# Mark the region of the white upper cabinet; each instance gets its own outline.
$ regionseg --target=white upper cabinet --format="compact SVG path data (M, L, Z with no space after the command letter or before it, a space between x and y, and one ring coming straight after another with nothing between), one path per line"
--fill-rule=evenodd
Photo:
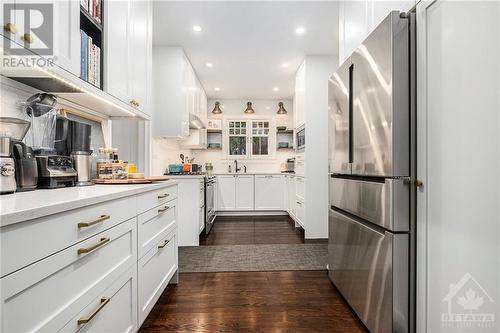
M130 1L105 1L104 13L107 17L104 21L105 36L105 76L104 78L105 90L119 99L127 103L131 102L131 93L130 82L131 78L130 67L129 42L131 34L130 13Z
M79 1L69 0L58 0L53 1L54 15L54 55L57 56L57 65L74 75L80 77L80 59L81 55L80 50L80 31L79 27L80 17Z
M339 64L343 63L351 54L386 16L393 10L404 12L408 12L416 4L417 0L386 1L372 0L364 0L360 1L341 1L339 5Z
M285 210L286 191L285 186L285 176L281 175L255 175L255 210Z
M152 45L151 32L151 5L149 1L130 0L128 1L104 1L105 7L104 13L106 16L104 21L105 27L105 50L106 54L105 61L105 91L142 112L149 113L151 66L152 57L151 52Z
M152 19L151 21L152 10L151 1L131 0L131 11L132 15L131 28L130 51L131 59L130 63L131 75L131 94L132 98L138 105L139 110L150 115L151 113L151 89L152 81L151 77L152 65Z
M190 115L198 116L205 124L206 116L206 94L182 48L180 47L169 47L159 46L153 48L153 110L152 115L153 135L156 137L169 137L186 138L190 135L189 124Z
M78 77L80 74L80 9L79 1L70 0L22 1L7 0L2 2L0 10L1 34L10 39L20 46L24 47L24 41L21 39L25 33L29 34L33 41L29 44L31 49L43 49L47 46L46 41L42 40L32 31L24 31L24 24L20 20L22 16L21 7L15 7L17 3L21 5L33 4L33 10L37 5L44 6L52 6L52 19L53 25L50 33L53 33L53 47L52 54L40 54L43 56L51 57L56 56L55 64L70 73ZM4 6L9 6L11 5L18 10L14 11L5 12L7 20L4 21ZM11 33L4 27L8 24L13 25L17 31L16 33ZM44 11L42 15L47 13ZM42 52L34 52L38 54ZM44 17L42 19L49 19Z

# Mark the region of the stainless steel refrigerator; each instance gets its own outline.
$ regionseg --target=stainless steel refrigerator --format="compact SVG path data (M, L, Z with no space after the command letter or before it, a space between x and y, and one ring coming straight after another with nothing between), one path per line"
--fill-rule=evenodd
M369 36L337 70L329 79L329 110L330 136L329 161L330 165L329 222L329 277L351 307L371 332L407 332L411 330L410 319L413 299L412 292L413 256L412 245L412 177L414 158L413 148L412 89L412 54L411 19L409 15L392 12Z

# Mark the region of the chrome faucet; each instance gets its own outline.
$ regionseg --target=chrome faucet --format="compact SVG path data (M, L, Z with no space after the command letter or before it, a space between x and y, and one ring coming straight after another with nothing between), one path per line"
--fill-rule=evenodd
M238 173L241 169L241 167L238 167L238 161L236 160L234 160L235 166L235 173Z

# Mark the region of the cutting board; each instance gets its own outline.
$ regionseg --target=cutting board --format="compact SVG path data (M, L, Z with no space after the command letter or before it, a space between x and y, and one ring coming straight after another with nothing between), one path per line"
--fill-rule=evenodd
M158 181L165 181L169 179L167 176L153 176L149 177L146 177L142 179L96 179L94 180L95 184L110 184L108 185L117 184L146 184Z

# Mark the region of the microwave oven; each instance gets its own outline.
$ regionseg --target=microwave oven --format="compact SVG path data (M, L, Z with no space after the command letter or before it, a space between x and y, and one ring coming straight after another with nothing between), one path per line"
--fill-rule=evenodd
M303 125L296 130L296 146L297 152L304 152L305 150L305 126Z

